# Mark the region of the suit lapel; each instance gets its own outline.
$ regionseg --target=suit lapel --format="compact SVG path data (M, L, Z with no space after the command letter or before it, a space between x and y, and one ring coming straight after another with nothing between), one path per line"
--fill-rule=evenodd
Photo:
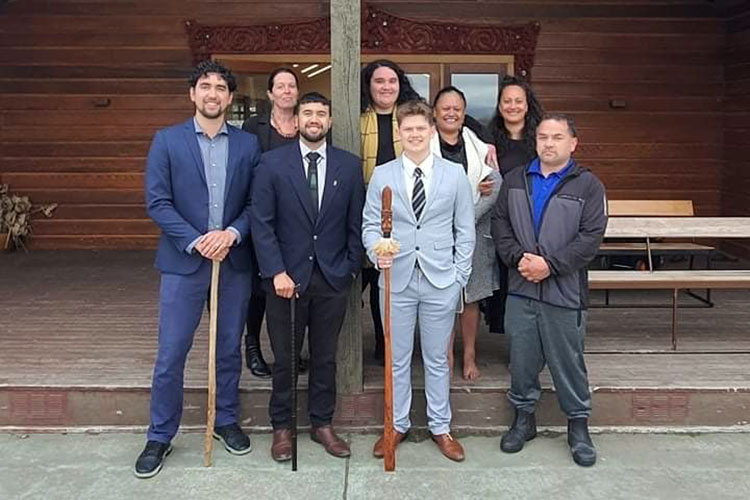
M430 185L429 195L424 209L422 215L423 218L427 214L435 199L442 185L442 179L445 171L442 164L434 154L433 156L433 170Z
M204 184L207 184L203 162L196 135L193 119L192 117L185 123L184 132L185 140L187 147L190 152L200 176Z
M334 156L332 148L329 145L326 149L326 164L325 183L321 205L318 217L319 221L323 217L335 197L336 192L339 188L339 165Z
M398 161L394 166L393 171L393 183L396 188L396 192L400 198L411 220L415 223L417 223L407 191L407 189L404 178L404 168L402 159L399 156Z
M291 154L289 165L289 177L292 185L310 221L314 224L315 220L313 213L312 201L310 196L302 158L299 143L295 143L294 147L290 148Z
M228 137L228 149L227 166L224 198L226 200L233 177L236 172L240 159L240 150L239 137L236 131L231 126L227 125Z

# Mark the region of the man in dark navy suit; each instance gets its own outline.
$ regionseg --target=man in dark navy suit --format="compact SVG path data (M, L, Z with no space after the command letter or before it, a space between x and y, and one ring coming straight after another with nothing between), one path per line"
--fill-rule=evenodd
M184 365L205 305L210 283L211 261L221 261L219 292L217 342L217 379L215 436L230 453L240 455L250 452L250 441L238 425L238 387L241 370L240 340L249 298L252 274L250 224L250 199L253 171L259 160L260 148L257 138L225 123L225 114L237 84L230 71L214 61L205 61L197 66L190 78L190 99L195 105L195 115L186 122L157 131L147 158L145 192L148 214L162 231L156 255L156 267L161 271L158 346L151 391L150 420L146 447L135 463L135 476L142 478L152 477L160 471L180 422L183 406L183 383Z
M327 452L338 457L350 456L349 445L336 435L331 425L335 403L335 361L338 335L344 320L349 289L361 265L363 250L360 237L364 192L360 160L353 155L326 144L326 136L331 124L331 102L320 94L312 92L300 97L297 107L300 140L265 153L257 169L253 187L252 232L261 275L267 295L267 323L274 356L273 387L269 410L273 431L272 457L278 462L291 459L291 388L290 301L293 294L298 294L296 306L297 355L301 348L304 332L307 327L310 354L308 411L312 429L311 438L324 446Z

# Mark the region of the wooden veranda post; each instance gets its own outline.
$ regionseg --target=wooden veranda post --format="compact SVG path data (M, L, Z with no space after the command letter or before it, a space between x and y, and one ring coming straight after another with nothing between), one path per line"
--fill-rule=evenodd
M333 115L333 144L338 147L359 155L360 147L359 116L361 28L361 0L331 0L330 6L331 32L331 95ZM361 281L361 275L351 287L346 316L339 340L337 358L337 390L342 394L360 393L363 387Z

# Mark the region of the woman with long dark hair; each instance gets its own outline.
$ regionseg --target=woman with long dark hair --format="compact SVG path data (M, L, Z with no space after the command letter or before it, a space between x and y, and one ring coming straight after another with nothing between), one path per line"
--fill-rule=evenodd
M520 78L506 75L500 83L495 114L489 125L491 133L494 137L500 171L504 175L515 167L527 165L536 155L535 134L543 112L542 107L536 98L532 89L527 82Z

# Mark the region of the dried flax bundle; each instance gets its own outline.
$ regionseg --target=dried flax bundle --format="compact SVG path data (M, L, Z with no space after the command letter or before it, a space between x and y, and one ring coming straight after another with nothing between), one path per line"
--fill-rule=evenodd
M24 244L24 239L28 238L32 231L31 226L31 217L33 214L40 213L47 217L51 217L54 210L58 204L40 205L34 206L28 196L19 196L10 193L7 183L0 186L0 243L4 242L3 249L6 250L13 248L23 248L26 252L26 247Z

